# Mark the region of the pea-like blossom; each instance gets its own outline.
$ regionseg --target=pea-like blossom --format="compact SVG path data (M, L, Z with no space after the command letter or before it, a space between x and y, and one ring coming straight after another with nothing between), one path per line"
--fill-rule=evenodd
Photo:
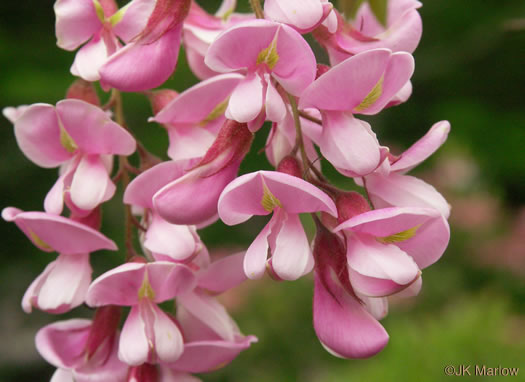
M305 90L300 99L299 108L316 108L321 111L323 120L323 130L318 142L323 156L331 162L339 172L347 176L360 176L368 174L375 170L385 158L387 149L380 146L376 137L368 123L355 118L352 114L375 114L382 110L407 83L414 70L414 60L409 53L393 53L387 49L376 49L361 53L347 59L324 73Z
M413 53L418 46L422 33L422 21L417 9L422 6L421 2L414 0L389 0L388 4L386 26L380 23L372 11L368 2L363 2L355 17L350 20L345 20L341 14L337 13L337 31L330 30L322 26L314 31L314 36L327 51L332 65L336 65L351 56L367 50L382 48L386 48L396 52L403 52Z
M130 365L140 365L146 362L154 363L159 362L167 363L174 362L180 357L183 351L183 339L180 330L176 324L157 304L163 302L192 289L195 282L193 272L186 266L169 262L139 263L135 262L124 264L105 273L96 279L89 288L86 301L88 305L95 307L110 305L123 306L130 306L131 310L124 324L119 342L119 359Z
M266 0L264 3L264 13L266 18L275 21L284 23L293 27L299 32L303 34L310 32L322 24L326 27L329 32L334 33L337 29L337 16L333 9L332 2L325 0Z
M314 55L308 44L298 32L286 25L266 20L253 20L236 25L221 33L210 46L205 57L205 63L213 70L222 73L226 72L239 71L247 76L238 84L231 96L225 113L228 118L241 122L250 122L251 130L257 130L265 119L277 122L283 119L286 113L286 103L278 88L280 87L292 95L300 96L304 89L314 80L316 71L316 63Z
M232 73L216 76L201 82L178 95L170 102L165 105L150 121L161 123L167 130L169 138L168 156L174 160L197 158L203 157L215 140L219 131L226 119L224 115L231 93L244 77L239 74Z
M268 265L271 272L279 279L294 280L311 271L313 264L313 258L307 238L299 218L299 213L324 211L336 216L337 212L333 201L323 192L311 184L295 176L277 172L267 171L259 171L238 177L225 188L219 199L218 206L219 215L222 221L229 225L239 224L247 220L254 215L266 215L273 214L269 222L258 235L246 252L244 260L244 271L249 278L253 279L260 278ZM267 261L269 251L271 255Z
M57 103L56 107L48 104L34 104L27 107L14 123L15 137L22 152L33 162L42 167L49 168L61 166L61 172L57 181L46 197L44 205L46 211L57 214L62 212L64 200L71 201L70 207L78 212L86 214L101 203L111 198L115 191L115 186L109 176L112 165L112 155L129 155L134 152L136 144L132 136L123 128L112 120L103 110L89 103L75 99L67 99ZM70 198L65 198L66 192Z

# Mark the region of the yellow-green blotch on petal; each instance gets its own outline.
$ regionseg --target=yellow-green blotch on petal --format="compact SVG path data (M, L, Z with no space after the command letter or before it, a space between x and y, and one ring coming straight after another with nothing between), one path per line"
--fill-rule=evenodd
M138 295L139 299L146 298L153 300L155 297L155 293L150 284L148 280L147 272L146 271L142 285L138 291Z
M60 142L65 149L70 153L73 153L79 148L73 139L65 129L61 126L60 127Z
M273 195L264 182L263 183L263 196L261 200L261 204L264 209L269 212L271 212L277 207L282 207L280 200Z
M53 249L50 245L45 242L37 235L33 232L34 231L29 230L29 235L31 239L37 246L42 248L45 250L47 250L52 251Z
M389 236L376 238L376 240L384 244L391 244L404 241L410 239L414 236L421 225L418 225L414 227L409 229Z
M264 63L266 63L270 70L274 68L277 63L279 59L279 55L278 55L276 47L277 43L277 34L276 36L268 47L262 50L259 54L256 61L258 65Z
M384 79L382 76L381 78L378 82L370 92L361 103L353 110L357 111L361 111L365 110L371 106L378 100L382 93L383 87L383 83Z
M106 22L105 21L105 16L104 11L101 5L98 0L93 0L93 2L96 12L97 16L102 23Z

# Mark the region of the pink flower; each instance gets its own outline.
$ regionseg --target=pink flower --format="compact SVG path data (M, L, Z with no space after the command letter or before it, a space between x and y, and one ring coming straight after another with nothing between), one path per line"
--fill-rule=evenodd
M124 381L129 367L117 358L117 330L120 314L114 307L107 307L98 310L93 321L82 319L72 319L65 321L60 321L46 326L38 332L35 340L37 349L42 356L51 364L58 368L51 381L76 381L80 382L99 381Z
M44 205L46 211L58 214L62 212L65 191L69 190L73 209L84 210L88 212L101 203L111 198L115 191L115 187L108 174L112 166L112 154L129 155L135 151L135 140L128 132L109 118L105 112L93 105L76 99L67 99L59 102L56 107L46 104L32 104L16 120L14 125L17 142L23 153L36 164L44 168L63 166L61 175L46 197Z
M157 87L164 83L174 71L177 63L181 39L183 21L189 12L191 0L156 0L150 15L140 32L131 36L131 40L128 40L126 46L111 55L99 70L101 83L128 92L140 91ZM133 16L145 23L145 9L151 9L152 0L143 0L145 3L139 3L134 10ZM132 5L127 12L132 13Z
M180 372L200 373L212 371L229 363L241 352L258 340L255 336L243 336L238 327L221 304L213 296L236 286L246 279L242 267L244 253L238 253L223 258L201 268L196 274L197 284L195 289L177 297L177 320L180 325L185 341L183 355L174 363L167 366Z
M56 251L60 253L57 259L49 264L42 273L31 284L24 295L22 302L22 307L26 313L31 313L33 307L54 314L66 312L80 305L84 302L87 289L91 281L92 270L89 261L89 253L101 249L117 250L115 243L93 229L85 225L63 217L41 212L24 212L11 206L2 210L2 217L7 221L13 221L37 247L47 252Z
M422 33L422 21L417 9L423 5L418 0L390 0L388 4L386 27L380 24L370 8L368 2L364 2L354 19L348 22L338 13L338 27L336 32L323 27L316 30L314 36L328 52L331 64L336 65L351 56L367 50L379 48L387 48L395 52L406 52L413 53L419 43Z
M315 58L309 46L299 33L285 25L265 20L252 20L232 27L219 35L209 48L204 62L214 71L221 72L241 71L246 73L246 77L234 90L229 101L226 112L226 116L239 122L251 122L251 129L256 131L262 124L264 113L268 119L277 122L284 118L286 111L285 102L278 90L277 83L290 94L299 96L303 91L315 78L316 66Z
M87 253L103 249L113 250L117 249L115 243L99 232L85 225L67 218L48 213L40 212L25 212L13 207L8 207L3 209L2 214L2 218L7 221L15 223L33 243L37 247L46 252L50 252L55 251L65 255L73 255Z
M324 73L305 90L300 99L300 108L314 107L321 110L323 119L323 130L318 142L322 153L341 173L347 176L360 176L368 174L375 170L386 157L386 149L380 146L368 123L354 118L353 114L375 114L382 110L407 83L414 70L414 60L409 53L393 53L386 49L375 49L358 54L348 59Z
M314 253L316 261L314 284L313 311L313 322L316 333L321 343L327 351L336 356L346 358L367 358L381 351L387 344L389 336L378 320L386 314L386 310L378 311L367 304L356 295L349 280L345 256L345 248L342 240L319 224L314 244Z
M91 281L92 270L89 260L89 253L84 254L68 255L59 255L57 259L49 264L44 270L31 284L25 293L22 302L22 308L27 313L31 313L33 307L46 312L56 314L64 313L84 303L86 294Z
M186 168L184 173L171 173L174 179L168 183L153 195L153 206L162 218L173 224L192 225L202 226L215 221L217 217L217 202L222 191L227 184L235 178L241 162L251 146L253 135L247 128L246 124L240 124L234 121L227 120L221 129L215 141L201 160L190 168Z
M327 0L266 0L264 3L264 9L265 17L271 20L287 24L293 27L302 34L309 33L323 23L332 34L337 30L337 17L333 9L333 5Z
M336 216L336 209L334 204L328 196L311 184L291 175L268 171L259 171L254 173L244 175L236 179L225 188L219 199L218 206L219 216L224 223L231 225L242 223L254 215L267 215L274 212L271 219L247 250L244 261L244 271L248 277L254 279L262 276L267 266L279 279L292 280L296 279L311 271L313 264L313 260L308 241L299 218L299 213L324 211ZM271 253L271 257L267 263L268 249Z
M169 262L155 262L146 264L142 263L127 263L107 272L95 280L89 288L86 301L89 306L97 306L113 305L122 306L131 306L131 310L122 330L119 345L119 359L130 365L140 365L146 362L153 363L159 362L168 363L176 361L181 355L183 351L183 339L179 329L175 322L156 305L170 299L193 288L195 282L193 272L186 266Z
M147 229L141 238L142 244L145 250L149 251L156 260L173 261L187 261L204 249L204 245L202 244L194 226L172 224L163 219L153 208L153 197L157 191L167 184L183 175L186 170L192 167L192 162L178 161L168 161L160 164L143 173L134 179L128 186L124 195L124 203L143 208L145 209L142 223Z
M450 130L450 123L446 121L440 121L433 125L426 135L424 136L398 157L391 156L374 172L364 177L364 181L358 178L355 179L358 184L365 185L373 203L376 208L395 206L404 207L428 207L437 209L447 219L450 214L450 206L440 193L432 186L417 178L405 174L433 154L445 141Z
M236 0L224 0L218 10L214 15L210 15L199 6L196 2L192 2L188 17L185 19L183 27L183 41L186 51L186 56L190 68L195 75L202 80L215 76L219 73L212 70L203 62L209 46L220 33L237 24L254 18L254 14L244 14L234 13L236 5Z
M186 90L170 102L150 120L163 124L166 128L169 136L170 144L168 151L170 158L174 160L188 159L202 157L213 143L225 120L224 112L227 106L229 98L233 90L244 77L233 73L216 76L200 83Z
M108 57L121 48L119 38L126 42L130 41L141 32L154 7L154 0L134 0L125 7L119 10L115 0L57 0L54 6L56 17L56 28L57 44L60 48L71 51L86 43L77 53L75 60L71 69L72 73L88 81L96 81L100 79L99 70L106 62Z

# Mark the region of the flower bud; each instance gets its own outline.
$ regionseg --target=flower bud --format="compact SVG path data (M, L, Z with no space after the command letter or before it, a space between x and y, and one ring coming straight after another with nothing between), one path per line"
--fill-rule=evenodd
M316 79L323 75L324 74L328 71L330 70L330 66L323 64L317 64L317 66Z
M338 212L338 222L341 223L357 215L361 214L365 212L370 211L370 207L367 200L360 194L354 191L341 193L336 197L336 204Z
M179 94L175 91L170 89L163 89L154 91L148 93L148 97L151 103L153 112L154 115L158 114L162 109L174 99Z
M96 106L100 106L100 101L95 89L92 83L79 78L72 83L68 89L66 94L66 98L71 99L78 99L89 103Z
M302 167L297 158L293 156L289 155L281 160L277 167L277 171L280 172L297 177L302 178L303 170L302 172Z

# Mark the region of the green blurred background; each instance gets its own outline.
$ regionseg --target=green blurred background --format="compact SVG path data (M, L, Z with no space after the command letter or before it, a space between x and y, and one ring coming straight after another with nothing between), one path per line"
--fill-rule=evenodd
M382 321L391 336L390 342L383 352L368 360L344 360L332 357L319 344L311 324L312 279L307 277L295 282L275 283L268 279L247 283L223 298L244 333L257 335L260 341L223 370L200 376L205 381L440 381L449 379L442 370L448 365L485 365L489 367L521 367L520 374L513 380L525 380L525 50L525 3L521 0L491 1L425 1L421 12L424 28L423 39L415 53L416 67L413 97L405 104L385 111L369 120L382 143L391 145L395 154L400 152L425 133L434 122L444 119L451 121L452 130L446 145L414 173L435 185L447 198L452 206L450 247L439 262L423 272L424 288L417 298L391 302L389 315ZM68 72L75 54L58 49L55 44L53 1L1 1L0 11L0 107L41 102L53 104L62 99L73 78ZM2 234L0 278L0 381L48 381L54 369L42 360L34 348L34 335L41 326L58 318L36 311L27 316L19 306L26 287L55 256L39 252L13 225L1 221ZM2 162L0 169L2 206L16 206L25 210L41 210L44 197L56 179L56 171L40 169L27 160L18 150L9 121L2 119L0 123ZM150 150L165 158L167 138L164 130L145 121L151 111L143 96L125 94L124 99L128 124ZM211 251L231 251L248 246L264 223L263 218L238 227L227 227L219 223L201 232ZM119 203L121 192L104 209L103 232L121 244L123 213ZM267 128L259 133L253 151L242 168L243 173L269 167L264 156L256 153L264 144ZM91 256L96 276L123 261L124 253L101 252ZM165 86L182 91L197 81L189 71L182 55L177 71ZM324 163L329 178L338 185L351 187L348 182ZM90 316L87 308L80 308L63 317ZM199 2L209 11L217 9L218 1ZM502 380L513 377L471 377L475 381ZM247 0L239 0L241 11L247 11Z

